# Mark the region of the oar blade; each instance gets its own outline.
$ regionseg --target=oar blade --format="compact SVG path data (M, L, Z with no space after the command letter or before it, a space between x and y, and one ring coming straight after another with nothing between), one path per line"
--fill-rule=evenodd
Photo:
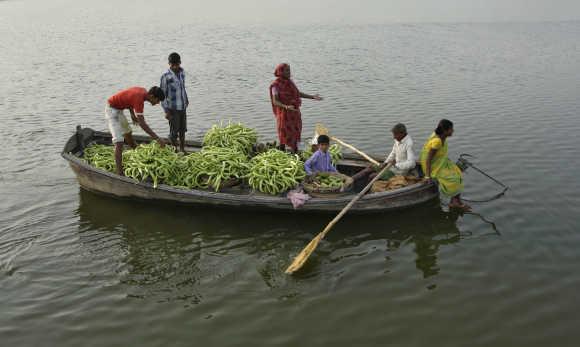
M316 237L312 239L309 243L294 259L292 263L285 271L286 274L292 274L297 271L302 267L309 257L317 247L324 234L321 231Z
M315 130L318 135L328 135L329 131L323 124L319 123L317 123L315 127Z

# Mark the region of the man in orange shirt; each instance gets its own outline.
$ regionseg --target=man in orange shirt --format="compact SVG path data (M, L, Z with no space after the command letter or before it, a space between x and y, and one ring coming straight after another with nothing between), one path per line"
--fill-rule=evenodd
M138 123L142 129L154 139L163 147L165 143L148 125L145 120L143 115L144 107L144 102L147 101L153 106L164 100L165 96L162 90L158 87L154 86L147 91L144 87L133 87L119 92L109 98L105 113L109 129L112 135L112 140L115 146L115 157L117 174L123 176L122 156L124 140L131 148L135 148L136 144L132 136L131 128L124 114L123 110L128 109L134 123Z

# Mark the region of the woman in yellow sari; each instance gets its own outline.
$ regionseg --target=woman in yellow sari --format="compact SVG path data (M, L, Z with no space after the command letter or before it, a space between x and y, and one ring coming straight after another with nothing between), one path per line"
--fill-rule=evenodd
M420 162L426 179L430 180L432 179L437 181L440 190L444 195L452 197L448 207L455 208L459 208L465 210L470 210L470 206L462 202L460 195L464 188L462 176L462 173L458 166L448 158L448 147L446 139L453 135L453 123L446 119L442 119L433 133L423 147L420 157Z

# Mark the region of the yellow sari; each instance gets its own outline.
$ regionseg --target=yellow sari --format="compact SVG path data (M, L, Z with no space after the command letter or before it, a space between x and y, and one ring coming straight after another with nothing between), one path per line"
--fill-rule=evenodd
M426 168L426 162L429 152L434 148L436 151L431 163L431 178L437 181L441 192L446 195L452 197L460 194L463 190L464 186L463 184L462 173L458 166L448 158L448 151L447 140L444 144L434 132L424 145L420 155L420 161L423 172L427 173Z

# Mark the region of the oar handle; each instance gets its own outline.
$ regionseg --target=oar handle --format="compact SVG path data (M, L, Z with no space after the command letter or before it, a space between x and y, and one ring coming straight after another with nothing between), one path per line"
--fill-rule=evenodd
M340 212L327 226L322 232L323 236L333 227L335 223L339 221L342 217L359 199L363 197L376 181L380 179L381 177L393 164L389 163L381 170L379 172L365 187L362 191L357 194Z
M376 161L376 160L369 156L365 153L359 150L353 146L333 136L330 136L331 139L348 148L359 154L373 164L378 166L380 163Z

